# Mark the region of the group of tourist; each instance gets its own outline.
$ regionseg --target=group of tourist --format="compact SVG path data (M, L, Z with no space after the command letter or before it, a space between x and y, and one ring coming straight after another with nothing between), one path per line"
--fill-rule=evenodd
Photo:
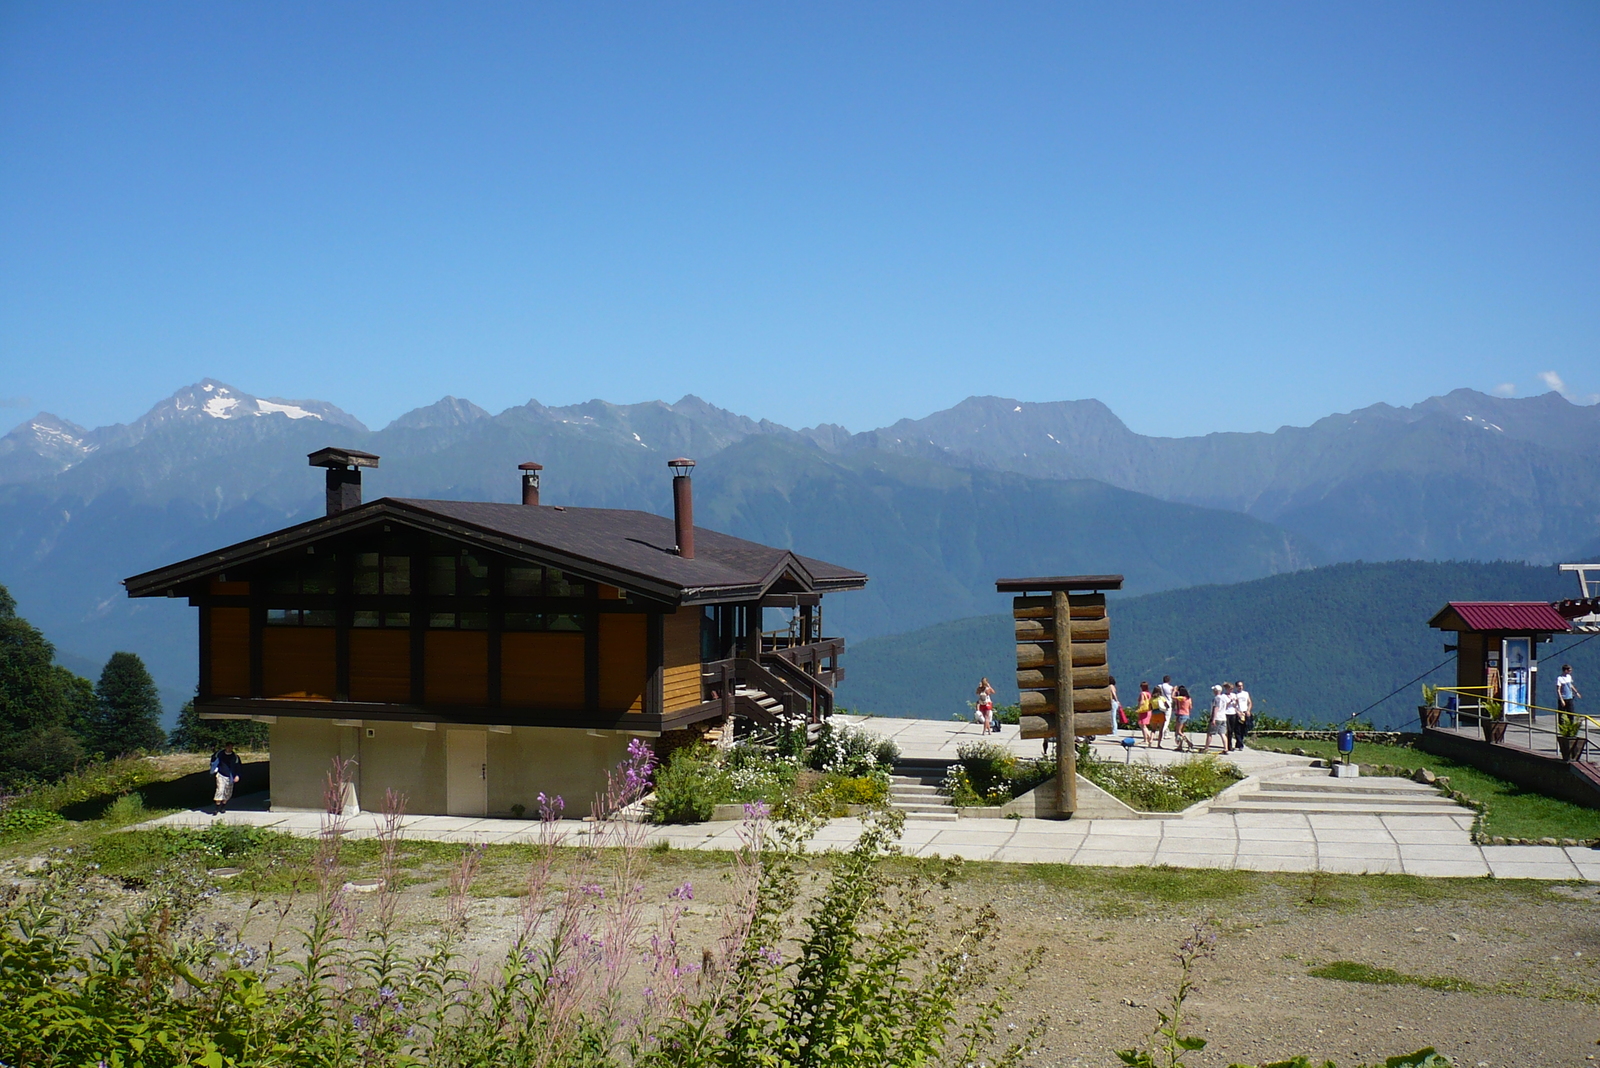
M1111 682L1113 708L1120 725L1130 730L1137 726L1146 747L1163 748L1167 730L1171 726L1175 750L1209 752L1215 739L1220 741L1223 752L1241 750L1254 719L1252 699L1242 680L1214 685L1205 744L1199 748L1188 734L1194 714L1193 700L1186 686L1173 684L1170 676L1166 676L1153 688L1146 682L1141 682L1137 705L1130 707L1122 706L1117 698L1114 677Z
M1169 674L1153 688L1146 682L1141 682L1137 705L1129 707L1119 703L1115 677L1109 680L1114 721L1126 729L1138 728L1146 747L1162 748L1170 724L1176 751L1210 752L1214 740L1220 741L1223 752L1241 751L1254 720L1252 699L1242 680L1214 685L1204 745L1198 747L1188 734L1194 714L1193 700L1186 686L1174 685ZM975 717L984 734L999 733L993 706L995 691L986 676L976 687Z

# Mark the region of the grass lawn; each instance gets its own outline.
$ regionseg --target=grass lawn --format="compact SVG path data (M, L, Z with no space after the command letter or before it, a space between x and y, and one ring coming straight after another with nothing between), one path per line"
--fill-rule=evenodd
M1600 838L1600 810L1591 809L1531 791L1466 765L1410 747L1357 742L1351 760L1361 764L1385 764L1409 769L1426 768L1441 776L1450 776L1452 788L1488 806L1482 830L1489 835L1524 838ZM1297 748L1308 754L1330 760L1339 757L1334 741L1277 739L1250 740L1255 748L1287 753Z

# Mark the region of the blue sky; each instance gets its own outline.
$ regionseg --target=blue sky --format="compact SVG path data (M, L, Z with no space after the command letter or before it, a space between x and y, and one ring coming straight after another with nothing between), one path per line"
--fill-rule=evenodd
M858 431L988 392L1034 400L1098 397L1147 434L1269 429L1376 402L1409 403L1459 386L1543 393L1553 372L1573 398L1593 403L1600 375L1600 4L840 4L2 4L0 15L0 424L42 408L87 425L130 420L177 387L211 375L254 394L330 400L375 426L448 392L495 410L527 401L675 399L685 393L794 426L836 421Z

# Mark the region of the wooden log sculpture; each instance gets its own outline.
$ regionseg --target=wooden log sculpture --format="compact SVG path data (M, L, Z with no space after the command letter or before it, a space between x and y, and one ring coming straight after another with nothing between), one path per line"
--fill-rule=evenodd
M1122 589L1121 575L1081 575L1025 579L997 579L996 591L1014 593L1013 608L1022 738L1056 740L1058 765L1057 811L1063 818L1077 809L1076 767L1077 739L1114 732L1112 691L1107 652L1110 630L1104 591Z

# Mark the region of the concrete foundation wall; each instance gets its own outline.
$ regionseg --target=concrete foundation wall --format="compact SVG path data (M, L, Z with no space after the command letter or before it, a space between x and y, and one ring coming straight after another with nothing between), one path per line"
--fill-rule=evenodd
M408 814L445 814L447 810L447 730L480 730L486 732L489 815L511 815L512 805L521 804L529 815L538 814L538 793L564 798L566 816L588 815L594 796L604 788L607 772L623 759L630 738L612 733L597 737L579 729L512 727L510 733L488 732L488 726L439 724L436 730L420 730L408 723L368 721L359 726L338 727L329 720L281 717L271 729L272 808L323 810L326 781L335 755L356 761L352 772L362 810L382 811L389 788L405 795Z

